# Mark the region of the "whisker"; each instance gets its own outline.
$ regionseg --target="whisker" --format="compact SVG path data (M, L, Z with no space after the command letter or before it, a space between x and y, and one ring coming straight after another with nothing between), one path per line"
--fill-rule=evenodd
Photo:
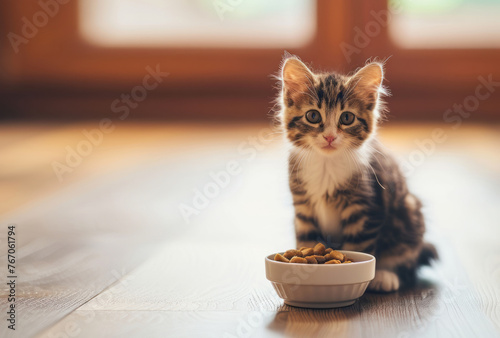
M293 153L291 159L294 163L293 164L292 170L291 168L290 174L291 174L295 173L295 169L297 166L300 160L304 155L305 151L306 151L305 148L300 148L298 153L297 153L295 157Z
M379 186L385 190L385 188L380 182L376 173L375 172L375 171L371 165L372 164L368 163L368 166L372 171L378 184L379 184Z
M352 162L357 171L358 171L362 174L360 175L364 175L364 174L360 165L356 159L356 155L348 148L346 148L349 159L353 161ZM357 178L356 189L358 189L360 181L360 177L358 176ZM354 174L351 178L349 183L351 182L354 177Z

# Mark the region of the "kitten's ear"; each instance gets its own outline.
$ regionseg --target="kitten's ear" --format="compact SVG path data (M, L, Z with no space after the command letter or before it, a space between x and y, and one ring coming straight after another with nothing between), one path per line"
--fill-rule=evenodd
M382 64L377 62L373 62L365 66L358 71L353 75L349 81L349 83L355 87L358 92L362 91L371 96L378 97L378 93L382 90L383 74L383 68Z
M295 57L286 59L282 67L283 94L286 101L291 103L296 102L307 95L309 88L313 87L314 81L314 75L305 64Z

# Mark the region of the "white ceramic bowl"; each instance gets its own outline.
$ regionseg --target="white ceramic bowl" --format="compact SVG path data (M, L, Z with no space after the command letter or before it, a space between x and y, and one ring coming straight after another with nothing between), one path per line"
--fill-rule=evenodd
M265 258L266 276L271 282L279 297L283 298L285 303L292 306L310 308L332 308L352 305L357 299L363 295L369 283L375 277L375 257L369 254L359 252L338 250L353 259L354 263L344 264L303 264L274 261L275 253Z

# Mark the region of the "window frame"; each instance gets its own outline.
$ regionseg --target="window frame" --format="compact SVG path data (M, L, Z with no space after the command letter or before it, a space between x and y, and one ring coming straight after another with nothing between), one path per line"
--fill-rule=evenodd
M374 56L386 61L386 83L393 94L387 100L393 115L403 114L407 111L416 119L442 119L443 113L452 108L454 104L462 104L467 97L475 94L476 87L480 84L479 77L493 74L493 78L500 82L500 49L475 49L471 48L453 49L406 49L399 46L392 40L388 26L380 25L380 34L374 37L369 45L361 49L360 53L353 56L353 63L358 64ZM382 11L389 12L387 0L359 0L361 13L350 13L355 19L354 27L364 28L368 22L375 20L372 13ZM498 119L498 108L500 104L500 95L491 95L487 100L481 101L477 112L483 120ZM355 36L351 30L351 42ZM471 115L472 120L477 118Z
M26 45L20 45L21 50L12 61L18 66L13 70L13 74L24 80L34 81L38 80L65 81L77 77L83 81L93 82L97 80L111 82L133 80L144 74L144 67L160 62L173 73L179 73L182 78L176 79L179 85L191 86L199 82L203 87L208 80L212 84L231 87L236 83L256 83L261 81L260 77L262 73L274 73L278 68L284 49L244 48L233 49L229 48L149 48L103 47L90 44L80 37L78 23L78 4L76 0L61 6L60 12ZM337 64L342 61L331 47L343 40L345 30L341 24L339 6L325 1L319 1L317 5L318 21L317 34L308 45L290 50L305 59L313 59L319 64ZM20 32L19 20L13 18L30 17L29 13L37 9L37 0L26 0L22 2L13 2L9 4L12 15L9 21L12 31ZM239 74L238 78L228 78L228 74ZM256 64L263 69L255 71ZM334 16L326 16L329 11ZM203 63L197 62L203 58Z
M3 39L1 90L0 97L6 109L4 115L14 117L39 118L95 118L110 115L110 102L140 83L145 75L147 66L160 65L161 70L170 73L168 80L161 84L137 110L133 117L141 118L206 119L266 119L275 94L273 74L277 74L284 53L284 49L176 48L107 48L89 44L80 37L78 23L78 0L74 0L60 6L59 12L16 54L7 39ZM342 72L352 72L373 57L384 59L390 57L386 63L386 83L393 95L387 98L391 119L425 119L442 120L443 113L474 93L479 77L493 74L493 79L500 79L500 49L403 49L392 42L387 27L381 26L379 34L349 60L343 54L341 46L354 43L355 27L362 28L373 19L371 11L387 10L387 0L327 1L317 0L317 34L307 46L287 50L299 56L316 70L334 70ZM4 33L21 31L23 17L31 18L40 8L37 0L5 1L0 4L4 19L0 26ZM478 112L469 119L498 119L499 95L492 95L489 99L482 101ZM68 114L68 105L73 107Z

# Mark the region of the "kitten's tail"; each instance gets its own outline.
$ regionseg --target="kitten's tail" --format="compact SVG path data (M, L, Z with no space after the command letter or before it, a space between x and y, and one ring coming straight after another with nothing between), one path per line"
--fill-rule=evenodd
M430 265L431 261L439 259L439 257L436 249L434 245L430 243L424 243L422 249L418 258L417 264L420 266L423 265Z

